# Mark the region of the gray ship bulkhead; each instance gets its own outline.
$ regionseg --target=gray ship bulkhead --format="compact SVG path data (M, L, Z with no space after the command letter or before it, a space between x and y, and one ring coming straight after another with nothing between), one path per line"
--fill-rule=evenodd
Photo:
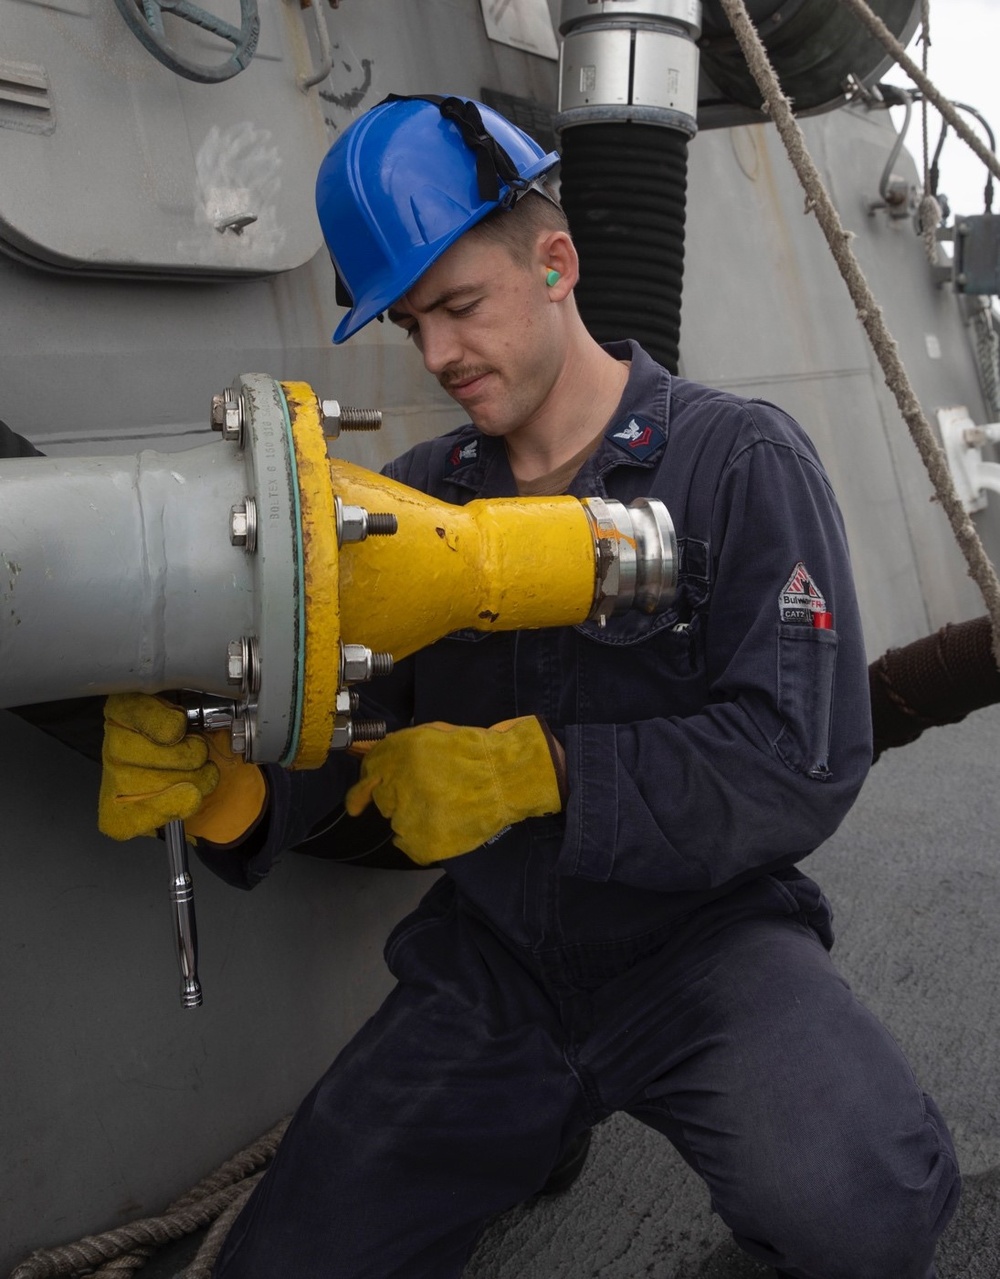
M383 409L383 433L344 440L337 453L370 467L463 419L392 325L372 325L341 350L329 343L340 312L311 206L312 180L326 145L351 119L391 91L501 92L529 102L543 121L556 107L556 61L486 38L481 6L456 0L349 0L328 14L334 66L317 88L300 87L323 53L311 22L294 4L264 3L260 52L245 72L218 86L185 83L145 54L112 7L82 0L25 0L0 6L0 71L36 83L28 116L0 92L0 159L19 180L0 189L0 417L53 457L179 450L208 442L210 398L248 369ZM151 839L120 846L96 833L97 765L4 710L0 727L4 803L0 908L0 1072L5 1084L0 1116L0 1273L32 1251L154 1213L289 1110L389 988L380 947L391 926L428 887L429 874L349 869L290 854L253 894L232 890L195 864L204 1007L178 1007L163 845ZM774 131L762 123L701 131L690 143L681 365L683 376L781 404L802 422L820 451L846 514L870 656L984 611L928 481ZM1000 1033L1000 1009L983 976L996 952L996 807L991 798L998 720L985 711L973 730L941 730L879 765L851 820L808 866L835 898L844 970L894 1030L948 1116L972 1178L995 1175L1000 1134L991 1067ZM695 1182L641 1132L615 1121L598 1135L594 1164L566 1204L518 1210L486 1238L469 1273L480 1279L598 1276L741 1274ZM911 222L868 211L895 136L887 113L856 104L802 123L927 413L962 403L977 424L988 420L960 299L935 281ZM941 1279L998 1274L1000 1246L986 1210L958 1222L982 1247L975 1263L943 1250ZM993 495L974 521L995 561L1000 547L1000 500ZM218 40L193 32L190 47L206 60L219 55Z

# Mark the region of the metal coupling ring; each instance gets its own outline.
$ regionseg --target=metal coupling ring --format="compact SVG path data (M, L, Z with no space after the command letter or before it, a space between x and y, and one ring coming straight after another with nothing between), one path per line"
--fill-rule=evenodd
M593 497L581 500L593 528L596 567L594 600L587 620L605 619L634 608L649 614L663 611L673 599L677 582L677 545L674 527L665 504L656 499L637 498L627 507L618 500Z

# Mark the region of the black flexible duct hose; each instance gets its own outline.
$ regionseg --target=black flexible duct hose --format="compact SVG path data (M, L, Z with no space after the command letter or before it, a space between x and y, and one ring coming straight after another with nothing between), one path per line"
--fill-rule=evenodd
M581 278L575 294L586 327L599 342L632 337L672 372L677 372L683 271L687 173L687 135L669 128L631 122L578 125L564 129L562 137L561 198L581 260Z

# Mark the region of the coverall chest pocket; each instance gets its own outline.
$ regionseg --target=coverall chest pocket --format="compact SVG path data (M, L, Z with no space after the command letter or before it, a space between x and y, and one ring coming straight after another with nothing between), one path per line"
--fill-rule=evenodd
M777 701L784 725L775 742L775 749L789 768L818 780L830 777L829 760L838 641L837 633L832 630L780 623L778 629Z
M631 614L609 620L604 628L590 621L575 628L579 661L578 708L579 722L593 723L626 722L690 713L705 700L703 620L698 614L685 618L674 609L658 617Z

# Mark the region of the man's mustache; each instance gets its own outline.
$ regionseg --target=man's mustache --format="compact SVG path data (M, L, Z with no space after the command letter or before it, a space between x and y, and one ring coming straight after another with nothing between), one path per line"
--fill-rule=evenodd
M441 374L438 378L439 384L447 391L458 385L465 383L485 374L494 371L488 366L478 366L452 370Z

